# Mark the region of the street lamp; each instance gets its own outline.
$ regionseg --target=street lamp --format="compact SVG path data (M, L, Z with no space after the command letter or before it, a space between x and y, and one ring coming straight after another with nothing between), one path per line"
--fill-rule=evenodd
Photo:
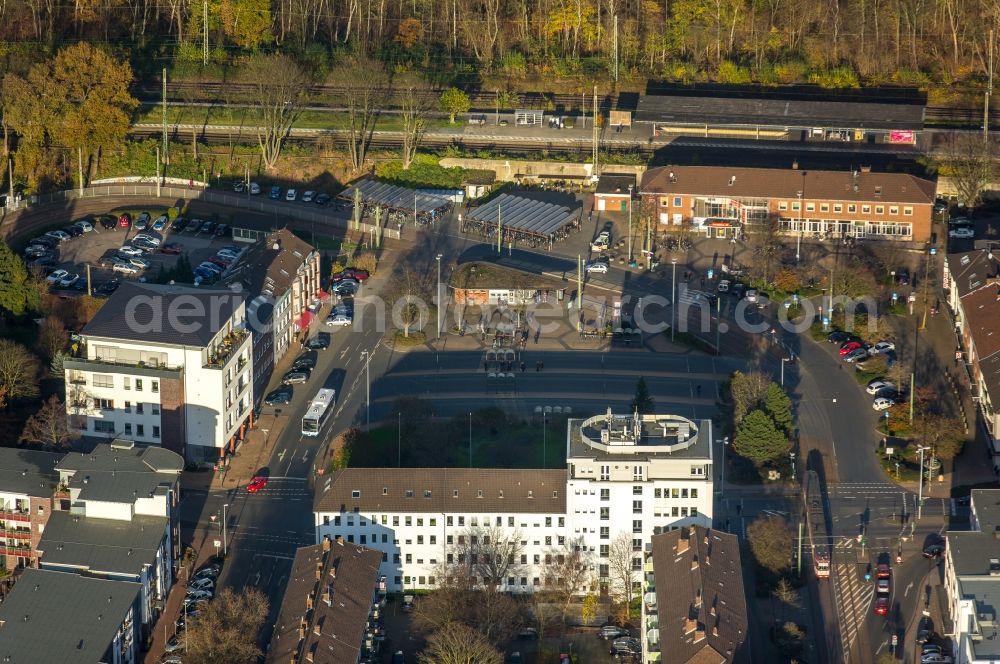
M365 359L366 383L366 426L370 425L370 362L371 356L368 350L362 350L362 358Z
M635 185L629 184L628 187L629 198L628 205L628 258L630 265L632 260L632 232L631 228L632 218L632 192Z
M441 334L441 264L442 254L436 254L437 268L437 334L438 340L440 340Z
M543 412L543 469L547 467L546 465L547 451L547 425L547 414Z
M799 218L797 226L797 236L796 259L796 263L798 264L800 260L801 241L802 233L803 198L803 192L801 190L797 192L799 212Z
M723 445L722 450L722 463L720 483L720 487L717 493L722 494L724 491L725 461L726 455L726 449L729 445L729 437L727 436L720 441Z
M677 308L676 295L677 291L676 282L676 274L677 258L673 257L671 260L672 266L672 292L671 309L672 313L671 332L671 341L673 342L675 338L675 332L677 316Z
M784 380L785 370L784 372L785 363L789 361L789 358L781 358L780 384L783 388L784 384Z
M227 558L227 513L226 511L230 504L225 504L222 506L223 516L222 524L223 538L223 556Z
M917 449L920 459L920 472L919 479L918 502L918 521L922 516L922 505L923 501L922 494L923 484L924 452L931 448L928 446L921 446Z
M794 451L790 451L789 453L792 472L793 478L795 475L795 458L796 454Z

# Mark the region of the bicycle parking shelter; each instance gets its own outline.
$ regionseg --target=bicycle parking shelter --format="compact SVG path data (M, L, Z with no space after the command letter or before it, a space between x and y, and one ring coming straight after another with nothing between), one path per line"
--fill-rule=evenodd
M362 204L365 208L380 207L390 211L432 218L439 217L449 210L453 203L455 192L447 191L422 191L382 182L370 178L366 178L356 182L350 187L338 195L338 199L353 203L359 192Z
M577 206L572 207L505 193L481 206L469 211L462 223L462 230L466 232L477 232L497 242L497 233L503 231L502 243L506 244L524 242L531 244L544 243L550 244L566 235L572 229L579 227L583 207Z

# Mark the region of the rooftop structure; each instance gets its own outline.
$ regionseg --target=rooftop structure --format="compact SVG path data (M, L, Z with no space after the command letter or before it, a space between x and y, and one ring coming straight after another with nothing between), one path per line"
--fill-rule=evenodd
M185 463L178 454L162 448L136 446L130 441L116 441L110 444L99 444L89 453L68 453L54 467L70 491L73 501L109 503L125 503L132 505L141 500L158 496L165 496L177 482Z
M356 192L360 192L361 201L365 204L414 213L428 213L447 207L451 201L445 196L421 192L408 188L367 178L356 182L350 187L341 193L338 198L351 202L355 200Z
M95 574L125 575L139 577L145 567L154 564L166 538L168 519L164 517L136 515L129 521L114 519L90 517L58 511L51 515L38 547L43 567L58 567Z
M582 208L566 206L517 195L504 193L484 204L469 211L467 215L467 222L478 222L493 228L500 226L517 234L548 240L552 239L557 232L574 223L579 223Z
M320 544L297 549L266 660L270 664L298 664L308 662L328 664L357 664L359 655L372 650L375 628L378 623L378 607L373 603L378 587L381 552L345 542L339 538L335 543L326 537Z
M583 419L573 419L569 420L569 443L568 456L574 457L581 456L603 460L614 459L624 459L628 456L684 458L710 457L710 432L692 421L681 416L666 414L612 414L610 407L606 414Z
M139 583L107 580L35 569L25 569L0 607L0 661L12 663L44 662L48 664L91 664L135 661L140 645L137 641L135 608L141 588Z

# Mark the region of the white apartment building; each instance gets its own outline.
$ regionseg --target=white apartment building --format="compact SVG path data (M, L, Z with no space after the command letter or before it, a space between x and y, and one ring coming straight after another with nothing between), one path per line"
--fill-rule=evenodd
M950 532L946 534L947 543L944 555L944 583L948 596L954 635L952 639L954 661L966 664L993 664L1000 660L1000 619L997 614L1000 603L1000 490L974 490L970 496L972 532Z
M318 483L314 509L317 542L327 535L382 551L381 570L391 590L435 587L443 568L468 561L460 559L485 536L518 541L518 555L500 585L508 592L528 592L545 583L545 565L572 551L580 551L593 566L594 576L607 584L610 546L617 537L628 537L635 553L636 585L640 585L644 546L654 534L686 525L711 525L712 506L711 424L668 415L621 416L609 414L568 423L568 470L436 469L377 469L355 468L338 471Z
M636 587L640 585L644 547L653 535L683 526L711 526L713 509L712 426L710 419L697 423L677 415L614 415L609 408L607 414L584 419L569 419L567 436L567 537L582 540L588 551L596 555L600 582L606 585L609 574L609 553L616 537L631 538Z
M64 361L68 412L75 426L87 437L128 439L140 443L161 445L193 461L216 461L233 450L252 424L253 407L251 335L247 327L245 295L229 291L125 282L82 330L78 356Z

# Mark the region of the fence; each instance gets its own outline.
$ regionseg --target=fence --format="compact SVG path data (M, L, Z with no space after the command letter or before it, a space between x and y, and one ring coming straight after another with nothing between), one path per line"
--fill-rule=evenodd
M94 185L83 189L66 190L37 196L15 202L7 211L29 210L42 206L73 201L79 199L114 197L128 197L155 198L190 201L194 200L206 203L245 210L262 214L294 219L346 230L355 226L351 220L336 217L326 209L310 209L303 204L276 202L260 197L192 187L162 186L158 196L156 184L137 184ZM384 225L379 231L373 224L362 223L355 230L367 234L375 234L386 238L401 239L401 226L393 227Z

